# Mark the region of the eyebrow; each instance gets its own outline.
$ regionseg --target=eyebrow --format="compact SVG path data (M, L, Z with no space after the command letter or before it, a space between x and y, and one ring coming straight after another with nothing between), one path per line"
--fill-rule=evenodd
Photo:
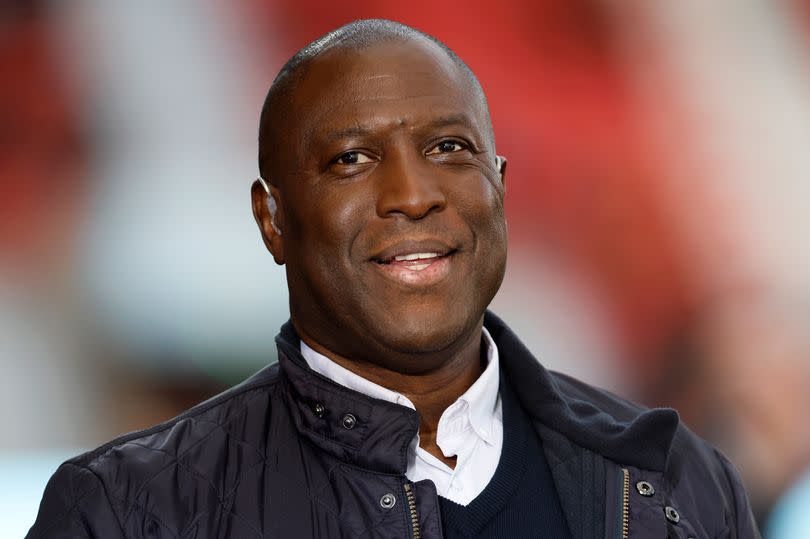
M442 116L428 123L428 127L436 128L460 125L464 127L473 128L473 124L467 114L459 113Z
M373 131L372 127L366 124L355 124L354 126L338 129L330 132L323 138L326 143L346 138L367 136ZM431 129L453 126L461 126L473 129L473 125L468 116L462 113L441 116L432 120L425 125L426 128Z
M346 138L357 137L362 137L368 135L372 130L369 126L361 124L357 124L353 126L329 132L324 138L327 143Z

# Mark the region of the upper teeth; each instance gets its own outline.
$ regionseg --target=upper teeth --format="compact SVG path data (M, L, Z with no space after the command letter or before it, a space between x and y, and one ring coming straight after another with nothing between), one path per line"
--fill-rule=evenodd
M395 256L394 259L397 261L408 261L412 260L432 258L440 256L439 253L431 252L426 253L415 253Z

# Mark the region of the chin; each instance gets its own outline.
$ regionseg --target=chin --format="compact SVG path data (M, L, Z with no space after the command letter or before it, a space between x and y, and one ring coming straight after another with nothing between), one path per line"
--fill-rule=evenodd
M407 315L388 317L386 321L375 320L375 333L379 336L381 344L400 354L413 355L432 354L444 351L458 345L464 341L470 330L474 328L480 317L449 317L444 311L433 316L425 316L425 312L420 312L414 315Z

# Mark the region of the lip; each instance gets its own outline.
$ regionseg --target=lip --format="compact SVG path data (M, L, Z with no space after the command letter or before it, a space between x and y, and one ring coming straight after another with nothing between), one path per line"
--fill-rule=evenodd
M435 284L447 278L451 272L457 250L446 242L435 239L428 239L424 240L408 240L395 243L381 250L371 258L370 263L384 276L402 285L413 286L427 286ZM393 258L416 253L435 253L439 256L421 259L419 261L397 262Z
M395 257L415 253L427 253L431 252L436 253L443 257L458 249L444 241L436 239L425 239L423 240L406 240L394 243L378 251L371 257L371 261L377 263L381 261L385 262L389 262Z

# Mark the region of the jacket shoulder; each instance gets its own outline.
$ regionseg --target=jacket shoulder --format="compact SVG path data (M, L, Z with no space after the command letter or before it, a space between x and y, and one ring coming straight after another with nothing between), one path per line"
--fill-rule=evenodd
M713 446L689 429L673 408L651 408L618 395L610 391L589 384L562 373L549 371L561 393L572 408L577 408L577 402L582 407L592 407L591 414L605 417L603 422L622 432L625 437L625 441L632 450L631 455L636 456L639 448L655 440L667 443L653 449L665 454L668 468L675 467L681 468L678 461L703 463L711 468L714 473L725 475L723 467L725 460Z
M265 459L266 432L263 427L271 410L275 387L279 382L278 364L273 364L247 380L159 425L119 437L93 450L77 456L62 464L47 485L35 524L29 533L29 537L49 537L52 529L60 537L77 522L83 522L86 536L118 537L130 516L139 513L139 520L152 522L156 528L165 527L149 508L156 507L171 511L171 505L178 502L177 490L203 494L213 500L222 500L230 484L239 478L224 479L225 460L239 462L241 470L248 470Z
M95 449L71 459L67 463L91 469L102 475L114 468L119 472L143 473L151 461L162 461L167 457L177 459L195 449L205 449L206 445L218 443L217 433L239 437L250 433L250 429L241 429L234 427L234 423L248 415L257 413L263 416L267 413L273 386L278 382L278 364L273 364L245 381L203 402L165 422L146 429L121 436ZM252 440L251 446L259 445Z
M684 499L692 499L696 492L705 498L703 506L708 507L719 501L730 516L728 524L735 537L759 537L750 503L738 472L732 463L714 446L696 434L680 420L674 410L669 410L676 423L671 423L665 415L659 414L659 419L651 419L644 429L639 429L635 436L628 437L625 442L631 452L626 459L617 459L618 464L634 464L648 452L659 452L666 455L661 473L673 485L677 485L670 494L674 497L680 492ZM550 373L560 391L572 406L576 407L577 402L588 403L602 414L609 415L615 427L631 430L642 418L655 418L655 412L664 409L652 409L561 373ZM672 429L669 437L661 437L655 433ZM670 439L666 446L656 447L655 441L661 442Z
M672 409L652 409L561 373L549 372L550 376L570 408L578 411L579 420L586 422L588 417L603 417L601 421L592 421L603 425L597 440L591 442L591 449L604 455L612 450L611 458L620 465L628 465L644 470L656 469L673 487L669 493L671 499L678 499L692 507L691 514L701 515L706 509L722 507L728 516L726 524L734 537L757 538L759 535L748 498L739 475L732 463L715 447L689 429ZM613 432L619 433L620 445L600 447Z

